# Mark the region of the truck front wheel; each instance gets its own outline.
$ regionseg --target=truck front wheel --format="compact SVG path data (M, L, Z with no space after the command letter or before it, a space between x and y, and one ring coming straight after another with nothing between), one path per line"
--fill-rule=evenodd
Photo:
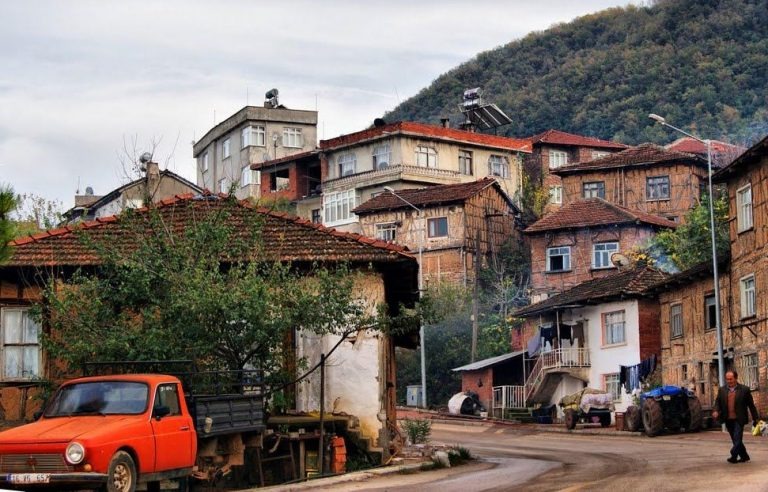
M108 471L107 492L134 492L137 484L137 474L134 461L130 455L123 451L118 451L112 458L109 465Z

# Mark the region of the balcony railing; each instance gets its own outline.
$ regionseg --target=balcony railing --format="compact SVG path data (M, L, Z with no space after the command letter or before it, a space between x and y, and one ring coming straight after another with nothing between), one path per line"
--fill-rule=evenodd
M375 170L365 171L341 177L326 180L323 185L325 189L330 188L344 187L362 182L368 183L376 180L388 181L400 179L404 175L416 176L446 180L457 182L461 179L462 174L456 171L442 169L400 164L396 165L391 165L381 169Z
M493 388L493 410L494 415L500 414L499 417L504 418L505 410L512 409L521 409L526 408L525 393L525 387L518 385L506 385L504 386L497 386Z

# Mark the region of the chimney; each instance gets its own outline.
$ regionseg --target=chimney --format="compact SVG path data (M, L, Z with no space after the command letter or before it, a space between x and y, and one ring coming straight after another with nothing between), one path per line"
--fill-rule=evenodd
M158 163L150 161L145 164L146 176L149 180L159 178L160 172Z
M450 119L446 117L444 117L440 119L441 125L444 128L450 128Z

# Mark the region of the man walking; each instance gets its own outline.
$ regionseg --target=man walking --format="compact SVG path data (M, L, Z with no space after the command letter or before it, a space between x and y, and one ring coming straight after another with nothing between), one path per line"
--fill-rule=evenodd
M715 407L712 413L713 418L724 422L731 438L733 446L730 451L731 456L726 460L730 463L748 462L750 458L743 443L743 428L748 422L747 408L750 412L755 426L759 417L749 387L738 383L738 373L734 370L730 370L725 373L726 386L720 387L715 403Z

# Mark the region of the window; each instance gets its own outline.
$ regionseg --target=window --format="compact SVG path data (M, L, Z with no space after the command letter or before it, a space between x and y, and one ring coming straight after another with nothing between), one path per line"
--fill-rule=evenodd
M288 169L281 170L275 171L269 174L270 178L270 192L276 192L281 191L289 189L290 185L290 173Z
M619 242L609 242L607 243L599 243L593 245L593 262L592 267L596 269L606 268L610 268L614 267L611 261L611 255L619 251Z
M604 326L603 343L605 345L612 345L625 343L625 315L624 311L619 311L615 312L607 313L603 315Z
M755 285L755 280L754 275L750 275L740 280L741 316L743 318L753 316L756 314L755 305L756 298Z
M473 175L473 168L472 164L473 160L473 152L464 150L459 150L458 162L459 164L459 173L466 175Z
M494 176L498 176L504 178L509 178L509 163L506 157L501 156L497 155L491 155L489 158L489 174Z
M376 224L376 238L386 241L394 241L396 236L396 231L397 227L395 223L383 223L381 224Z
M583 184L583 196L586 200L586 198L595 198L595 197L605 199L605 183L602 181L599 182L587 182Z
M178 389L176 384L162 384L158 386L156 397L153 408L156 409L159 407L167 407L170 411L168 415L181 415L178 393Z
M229 179L227 178L223 178L219 180L219 192L221 193L228 194L230 191L230 186Z
M354 214L350 211L355 208L356 202L356 193L354 189L328 194L323 197L324 203L325 219L325 223L331 224L349 221L354 218Z
M207 172L209 168L209 153L206 151L203 155L201 159L201 171L203 172Z
M430 147L422 146L416 146L416 162L417 166L424 167L429 167L433 168L437 167L437 153L435 149Z
M389 144L382 144L384 145L375 146L373 149L373 169L376 170L384 169L390 165L391 153Z
M230 158L231 154L231 141L229 137L222 142L222 159Z
M752 200L751 185L747 185L737 190L736 194L737 202L737 219L738 233L753 228Z
M254 184L259 184L260 180L260 171L250 169L250 165L244 166L241 171L241 187L248 186Z
M705 330L711 330L716 328L716 310L715 295L709 295L705 297Z
M557 185L549 187L549 199L550 203L555 204L562 204L562 186Z
M549 168L558 168L564 166L568 164L568 156L567 152L563 151L555 150L550 150L549 155Z
M759 384L759 376L758 355L755 353L742 356L741 361L741 374L743 378L743 384L754 390L758 388Z
M2 360L3 380L26 380L39 376L40 358L40 347L38 338L40 330L39 325L32 319L28 308L2 308L0 312L0 327L2 331Z
M428 237L432 238L441 237L448 237L448 225L446 217L440 217L438 218L434 218L428 219Z
M566 271L570 270L570 246L564 247L555 247L547 249L547 271L553 272L560 271Z
M265 146L266 134L264 126L258 125L253 126L249 126L242 129L242 139L241 137L242 148L249 146Z
M646 200L662 200L670 198L670 185L668 176L647 177L646 196Z
M312 223L317 224L323 223L322 222L321 209L312 209L311 212L311 219Z
M302 133L300 128L286 127L283 130L283 146L291 148L301 148L303 145Z
M621 392L620 377L619 373L614 373L610 374L604 374L604 388L606 392L612 395L614 402L621 400L622 396Z
M337 158L338 172L338 176L342 177L350 175L355 174L356 170L356 159L355 154L351 153L346 153L338 156Z
M683 325L682 304L674 304L670 306L670 334L671 338L677 338L683 336Z
M604 151L592 151L592 159L598 159L610 155L610 152Z

